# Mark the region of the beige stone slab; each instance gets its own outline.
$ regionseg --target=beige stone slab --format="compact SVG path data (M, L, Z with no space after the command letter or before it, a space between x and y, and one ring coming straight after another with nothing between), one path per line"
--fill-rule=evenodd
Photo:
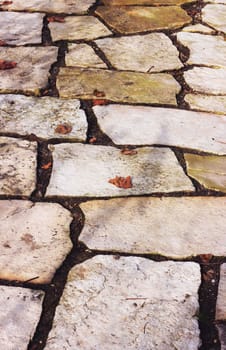
M225 22L226 14L226 8L225 3L223 4L207 4L202 10L202 20L209 25L218 31L223 32L225 35L226 33L226 20Z
M155 103L162 104L177 105L176 95L180 90L180 86L172 76L164 73L154 74L149 74L134 72L122 72L98 69L61 68L57 78L57 87L59 91L60 97L65 98L97 99L96 91L100 91L104 99L117 102L140 103Z
M167 197L158 198L150 197L137 197L135 198L124 198L107 200L91 201L84 203L80 205L85 217L85 225L80 235L79 240L87 245L88 248L103 251L110 251L131 253L138 254L158 254L174 258L183 258L197 255L210 253L216 255L226 255L226 240L225 236L226 218L225 214L226 204L226 199L223 197L183 197L179 198Z
M108 25L122 34L129 34L150 31L168 29L176 29L182 27L182 26L191 22L191 18L181 7L177 6L151 7L145 6L117 6L113 7L109 6L100 6L95 10L96 14L102 18Z
M215 31L210 28L199 23L198 24L190 25L183 28L182 31L185 32L198 33L213 34L214 32Z
M50 183L47 189L47 196L57 195L70 196L96 196L100 197L107 196L125 196L135 194L143 194L157 192L186 191L191 191L195 189L184 173L172 151L168 149L146 147L137 149L137 154L133 155L123 155L120 150L112 147L102 146L95 146L79 144L61 144L54 146L53 157L53 168ZM117 176L124 177L131 176L132 180L132 188L123 189L113 185L108 181Z
M107 66L96 54L92 48L92 47L87 44L69 44L68 47L68 52L65 57L65 62L66 66L78 67L89 68L107 68Z
M72 247L72 243L70 239L70 231L69 227L72 220L71 213L58 204L50 203L34 203L27 201L11 200L2 200L0 203L0 218L1 222L0 233L0 278L3 279L25 281L35 279L30 282L39 283L50 283L57 269L63 262Z
M15 349L26 350L29 342L32 338L36 329L37 324L38 324L42 309L42 303L44 295L43 291L22 288L5 286L0 286L0 318L1 340L1 347L5 350L13 350Z
M102 0L102 3L106 5L113 6L119 6L117 5L124 6L134 5L138 6L145 5L151 5L149 6L156 5L179 5L184 3L191 2L190 0Z
M0 195L21 195L28 196L35 190L36 180L37 146L35 142L30 142L13 138L0 137Z
M49 27L51 35L53 41L64 40L77 40L81 39L86 40L91 40L107 36L112 35L112 32L96 18L92 16L68 16L64 18L64 23L54 22L49 23Z
M75 141L86 141L87 125L87 121L84 111L80 109L80 102L77 100L64 100L56 98L46 97L41 98L33 97L28 97L20 95L2 94L0 97L0 132L7 133L15 133L26 136L33 134L41 138L60 138L71 139ZM57 131L61 125L68 125L69 129L67 134L61 134Z
M218 292L216 308L216 320L226 320L226 265L225 263L221 265L220 272L220 279L218 288Z
M226 0L204 0L204 3L208 3L221 4L226 4Z
M218 96L199 94L188 94L185 96L185 100L189 105L192 109L196 109L202 111L206 111L215 113L219 114L223 114L226 115L226 96Z
M0 47L0 56L2 60L13 61L17 63L16 67L12 69L0 70L0 92L5 93L20 92L38 95L40 93L40 89L45 87L48 83L49 71L52 65L57 59L58 47L15 47L17 48Z
M188 148L206 152L214 153L222 155L226 154L226 146L225 133L226 117L213 114L175 109L137 106L109 105L107 106L98 106L94 107L94 112L97 117L99 125L103 132L109 136L115 144L152 145L159 145L176 146L182 148Z
M128 70L144 72L157 72L182 68L183 65L179 59L179 53L168 37L162 33L151 33L153 34L141 35L136 35L127 37L98 39L96 43L98 46L104 53L113 66L119 70Z
M197 350L199 343L199 334L198 323L195 315L198 310L198 290L200 283L200 269L198 264L187 262L154 262L147 259L136 257L122 257L117 259L113 256L103 256L99 255L73 268L70 273L60 302L57 307L53 326L46 344L46 350L71 349L79 349L88 350L92 349L119 350L123 349L182 350L186 349Z

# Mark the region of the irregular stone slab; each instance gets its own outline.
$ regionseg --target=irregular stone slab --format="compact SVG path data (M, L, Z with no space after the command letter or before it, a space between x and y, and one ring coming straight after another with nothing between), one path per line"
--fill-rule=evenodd
M138 254L158 254L175 258L182 258L209 253L216 255L226 255L226 247L225 229L226 221L225 213L226 199L223 197L188 197L176 198L164 197L160 198L148 197L137 197L135 198L125 198L87 202L80 205L85 217L85 225L79 238L79 240L86 244L88 248L103 251L110 251L131 253Z
M198 24L192 25L187 26L182 29L183 32L200 33L213 34L214 32L215 31L210 28L199 23Z
M220 270L220 279L219 283L217 300L216 309L216 320L226 320L226 297L225 299L226 293L226 265L225 263L221 265Z
M0 137L0 195L23 195L28 196L34 191L36 183L36 173L37 153L36 155L37 146L35 142L30 142L13 138Z
M202 10L202 20L208 24L215 29L222 32L226 34L226 20L225 22L226 14L226 6L223 4L207 4Z
M200 282L200 270L198 264L188 262L184 263L178 262L164 262L160 263L137 257L122 257L116 260L114 256L96 256L90 260L76 266L71 271L59 305L57 307L53 326L47 341L46 350L55 350L61 348L67 350L80 348L84 350L97 349L114 350L129 349L150 349L154 350L167 349L171 350L175 349L182 350L186 349L197 350L199 343L199 334L198 323L194 315L198 310L198 289Z
M82 196L112 196L150 193L155 192L162 192L194 190L194 188L190 181L185 175L171 150L159 148L150 148L146 147L137 149L137 154L133 155L123 155L120 150L112 147L77 144L61 144L54 146L53 156L54 160L51 180L47 190L47 195ZM116 187L108 181L117 176L126 177L131 175L133 187L125 189Z
M1 345L3 349L8 350L18 349L22 350L26 350L30 340L33 336L42 311L42 304L44 293L40 291L22 288L0 286L0 317L1 339Z
M55 203L34 203L27 201L11 200L0 201L0 217L1 221L0 234L0 278L3 279L25 281L30 280L35 283L50 283L56 271L72 248L72 243L70 239L70 232L69 228L72 217L69 211Z
M216 69L204 67L195 67L191 70L187 70L189 71L184 72L184 77L187 83L194 91L204 93L215 95L216 94L226 95L226 86L225 82L226 78L226 69L224 68L220 68Z
M191 2L190 0L186 1L187 0L102 0L102 3L106 5L114 6L118 6L118 5L122 6L131 5L151 5L149 6L156 5L178 5L182 4L186 2Z
M38 13L34 14L23 13L9 12L1 12L0 23L0 34L1 40L3 40L10 45L14 45L37 44L42 42L42 28L44 15ZM26 29L29 28L29 30Z
M49 23L49 27L51 35L53 41L62 40L76 40L80 39L87 40L92 40L101 37L108 36L112 34L110 30L105 26L96 18L92 16L66 16L63 23L53 22Z
M61 68L57 78L57 87L59 91L60 97L65 98L97 99L97 91L101 92L105 99L117 102L140 103L155 103L162 104L177 105L176 95L180 90L180 86L171 75L162 73L158 74L150 74L131 72L121 72L99 69L88 69L66 68Z
M20 95L12 95L0 95L0 132L9 133L16 133L22 135L29 135L33 134L41 138L67 138L79 141L86 141L87 123L84 111L80 110L80 102L77 100L64 100L48 97L37 98L35 97L27 97ZM61 134L57 132L57 127L64 124L68 125L71 130L66 134Z
M20 92L33 94L37 95L40 93L40 89L45 87L48 83L49 71L53 63L57 60L58 47L15 47L17 48L0 47L0 58L3 60L15 61L17 65L14 69L0 70L0 92L3 93Z
M100 6L95 10L96 14L102 18L107 24L115 30L122 34L128 34L137 33L154 30L172 29L176 29L182 27L182 26L191 22L191 18L181 7L177 6L154 7L140 6L117 6L113 7L109 6Z
M212 2L210 3L219 4L226 4L226 0L204 0L204 3L208 2L208 3Z
M177 38L180 43L189 48L190 54L189 58L187 63L192 64L199 64L226 68L226 59L225 61L226 53L226 43L222 37L217 36L213 36L202 34L181 32L177 34Z
M206 188L218 191L226 192L226 156L201 156L193 154L185 154L184 156L186 161L187 167L188 175L195 179L200 183Z
M225 126L226 118L213 114L190 111L175 109L138 106L109 105L107 106L98 106L94 107L94 111L97 117L99 125L104 132L112 139L115 144L154 145L169 145L184 148L189 148L219 154L226 154L225 131Z
M141 35L117 38L106 38L97 40L96 43L103 52L114 67L120 70L128 70L144 72L158 72L166 70L180 69L183 65L179 59L179 54L176 48L165 34L161 33L154 33L141 36Z
M68 47L69 52L66 54L65 59L66 66L82 67L87 68L85 67L98 68L107 68L107 65L98 57L94 51L89 45L85 44L69 44Z
M218 330L219 337L221 345L221 350L226 350L226 325L224 324L216 324L216 326Z
M207 111L220 114L226 114L226 96L219 96L196 94L188 94L185 96L185 100L189 105L192 109L197 109L203 111Z

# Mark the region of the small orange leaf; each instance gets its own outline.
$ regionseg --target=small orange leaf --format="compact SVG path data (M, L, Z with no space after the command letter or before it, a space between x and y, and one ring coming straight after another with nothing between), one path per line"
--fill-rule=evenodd
M64 23L65 22L65 18L61 16L51 16L47 18L48 22L55 22Z
M89 143L92 144L96 142L97 140L97 138L96 137L92 137L89 139Z
M59 124L55 129L55 133L64 134L69 134L72 130L72 125L68 123L62 123L64 124Z
M206 263L210 262L211 258L212 260L213 255L211 254L201 254L199 255L201 262Z
M17 63L13 61L1 60L0 58L0 70L12 69L16 67L17 65Z
M106 99L94 99L93 102L93 106L101 105L105 105L109 103L108 102Z
M126 189L131 188L132 188L132 181L131 176L123 177L116 176L114 179L110 179L108 182L116 186L117 187Z
M93 91L93 94L97 97L105 97L105 93L102 91L100 91L96 89Z
M45 170L49 169L52 165L52 164L53 163L49 162L48 163L41 166L41 168Z
M136 155L137 153L137 151L133 149L132 149L124 148L126 149L122 149L121 152L122 154L127 155Z

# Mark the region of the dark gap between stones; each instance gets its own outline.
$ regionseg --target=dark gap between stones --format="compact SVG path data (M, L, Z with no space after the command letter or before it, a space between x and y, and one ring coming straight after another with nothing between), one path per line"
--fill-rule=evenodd
M199 0L195 2L182 4L182 10L183 8L192 19L192 24L196 24L201 22L201 12L202 8L206 5L201 1Z

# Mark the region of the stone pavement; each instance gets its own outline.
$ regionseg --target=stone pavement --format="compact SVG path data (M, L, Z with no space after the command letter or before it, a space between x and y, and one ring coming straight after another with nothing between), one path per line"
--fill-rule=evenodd
M226 218L226 4L225 0L100 0L8 1L0 0L0 289L0 349L9 350L211 350L226 349Z

